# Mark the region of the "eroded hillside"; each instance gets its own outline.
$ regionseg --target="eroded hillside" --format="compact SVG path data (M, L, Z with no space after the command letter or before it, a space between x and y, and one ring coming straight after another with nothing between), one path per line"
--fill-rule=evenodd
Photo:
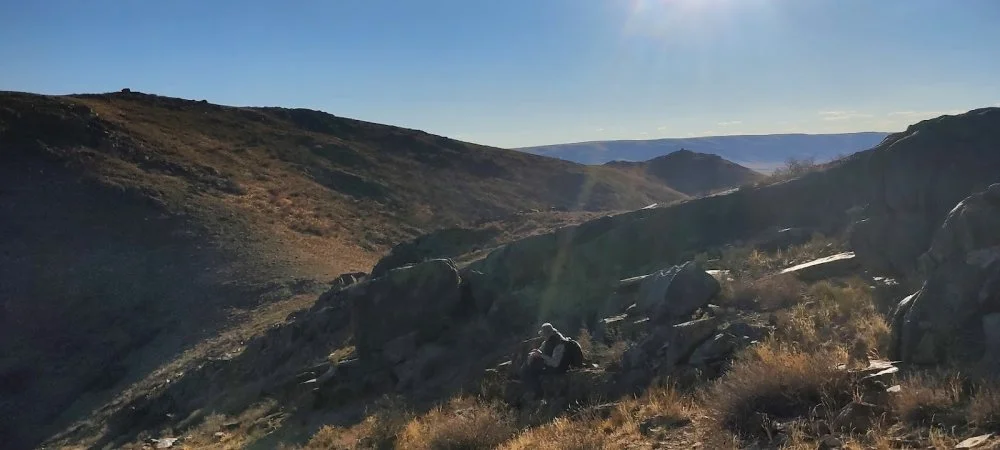
M15 449L32 445L68 421L83 417L124 388L223 330L248 323L246 330L227 335L237 342L308 303L342 272L365 272L393 245L432 230L498 220L524 210L594 211L627 209L682 199L686 196L654 182L603 168L592 168L517 152L474 145L416 131L346 119L315 111L272 108L238 108L130 92L56 97L17 93L0 93L0 262L2 305L0 320L1 441Z
M51 442L139 448L151 438L179 438L193 446L224 448L286 444L323 448L437 448L444 444L509 448L662 448L953 447L962 439L996 430L996 388L988 377L997 343L995 224L1000 110L992 108L922 122L866 151L789 181L654 208L613 215L512 242L462 267L442 258L405 266L325 292L313 306L217 360L204 361L178 378L163 378L115 402ZM593 366L544 382L542 403L513 376L531 343L523 341L545 320L586 342ZM958 328L976 330L958 341L947 338ZM960 372L941 372L949 364L961 364ZM897 367L882 358L903 358ZM933 314L934 308L949 308L949 314ZM916 296L900 301L923 284Z

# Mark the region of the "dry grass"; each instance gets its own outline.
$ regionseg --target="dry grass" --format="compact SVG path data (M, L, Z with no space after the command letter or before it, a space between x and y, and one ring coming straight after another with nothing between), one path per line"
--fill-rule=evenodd
M884 353L888 345L890 330L885 318L877 311L871 294L872 288L859 279L852 279L840 285L824 281L815 284L808 289L801 303L776 315L777 323L776 338L784 342L790 343L805 351L830 351L835 349L846 350L853 359L858 360Z
M767 252L748 246L727 248L718 255L718 266L730 271L730 275L736 280L750 281L762 279L783 269L792 266L839 253L845 248L842 241L819 234L814 234L809 242L773 252Z
M844 360L847 355L841 352L805 352L793 347L771 340L750 348L735 361L731 370L705 390L702 394L702 403L709 413L721 427L745 436L759 438L764 431L761 421L775 418L790 419L805 417L819 405L844 405L852 399L850 380L846 372L835 367L836 363Z
M346 427L327 426L320 429L303 448L304 450L357 449L390 450L396 448L397 439L402 429L412 417L405 409L386 409L370 415L359 424L351 427Z
M594 342L589 331L584 327L578 334L577 340L585 356L585 362L597 364L601 368L612 369L619 366L623 355L629 344L623 340L615 339L610 345L602 342Z
M651 434L669 434L671 430L686 426L695 412L695 404L670 387L658 387L650 390L642 397L623 401L615 405L606 418L592 413L573 418L561 417L539 427L527 429L499 448L507 450L537 449L556 450L616 449L631 446L635 448L648 448L642 445L649 444Z
M511 438L517 431L512 413L499 403L480 403L468 398L458 398L423 415L412 419L402 430L398 444L399 448L419 450L455 450L493 448Z
M960 413L963 400L963 380L959 374L941 371L917 374L904 379L900 384L902 388L901 393L893 398L893 408L896 414L904 423L916 426L947 425L954 424L961 421L960 417L955 416Z
M724 281L720 283L722 285L721 302L726 306L732 306L742 309L749 309L769 311L790 306L802 299L807 286L791 274L769 276L755 280L744 280Z
M994 432L1000 432L1000 386L995 379L980 383L975 392L971 397L967 409L967 415L969 423L973 426L977 428Z

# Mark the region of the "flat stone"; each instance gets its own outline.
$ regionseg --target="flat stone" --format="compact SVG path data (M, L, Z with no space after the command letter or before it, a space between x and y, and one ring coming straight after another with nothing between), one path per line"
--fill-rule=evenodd
M955 449L967 449L974 448L980 446L984 444L992 438L993 434L991 433L968 438L956 445Z
M780 272L782 274L791 274L804 281L817 281L825 279L847 276L856 272L860 267L860 262L856 257L854 252L846 252L818 259L791 267L785 269Z

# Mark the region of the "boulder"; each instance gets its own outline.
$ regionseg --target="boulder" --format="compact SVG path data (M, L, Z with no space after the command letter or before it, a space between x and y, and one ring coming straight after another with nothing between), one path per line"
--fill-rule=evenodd
M917 258L929 248L935 233L956 203L996 181L1000 168L1000 152L996 151L1000 135L1000 108L985 108L954 116L943 116L910 126L904 133L890 136L864 160L865 177L877 181L869 185L865 198L867 219L855 224L850 234L851 246L867 268L880 272L919 278Z
M771 331L767 326L754 324L744 321L736 321L719 328L717 334L698 345L687 360L687 364L695 367L704 368L718 365L730 359L735 351L763 338Z
M626 350L622 359L623 368L627 370L641 370L652 369L661 372L668 371L690 356L697 346L714 335L720 322L719 318L706 318L669 326L661 326L655 329L640 342Z
M649 316L653 321L660 322L666 319L684 318L689 316L695 311L707 305L710 301L721 289L718 281L699 267L694 261L655 272L642 280L636 304L638 309Z
M356 350L362 360L392 364L398 355L393 352L399 348L413 348L432 340L451 325L454 317L466 309L461 294L461 279L455 264L448 260L432 260L426 262L390 270L385 275L353 286L347 289L351 308ZM389 345L395 339L411 333L415 336L404 341ZM389 350L388 354L384 351L388 344Z
M780 274L791 274L803 281L816 281L826 279L849 276L855 274L861 267L858 260L853 252L842 253L818 259L781 270Z
M728 358L737 346L737 338L726 334L720 333L705 341L696 348L689 359L687 364L697 367L705 367L720 360Z
M862 433L867 432L878 417L886 412L885 408L876 405L860 402L852 402L840 411L831 424L834 429L844 431Z
M433 376L440 366L446 359L448 352L444 347L434 344L427 344L420 348L417 353L394 367L392 371L397 380L396 390L401 390L419 386L421 382Z
M997 345L1000 340L1000 319L994 315L1000 310L1000 232L1000 184L994 184L985 191L971 195L953 209L936 235L930 249L919 258L919 265L927 280L918 292L900 302L893 319L894 355L904 361L921 364L932 364L952 360L972 362L999 351Z

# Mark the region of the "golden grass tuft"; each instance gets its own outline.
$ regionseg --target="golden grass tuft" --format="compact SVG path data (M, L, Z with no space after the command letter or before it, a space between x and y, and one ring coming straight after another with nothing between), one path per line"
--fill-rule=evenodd
M848 373L835 367L837 363L847 358L843 351L808 352L772 340L750 347L738 357L730 371L707 388L701 397L701 401L715 421L722 427L745 436L756 436L763 431L759 423L760 413L772 418L791 419L807 416L812 408L824 404L845 404L852 399L851 385Z
M444 405L438 407L424 415L414 418L407 423L400 434L398 448L419 450L455 450L493 448L510 439L517 431L514 421L514 416L503 405L496 403L482 403L466 398L457 398Z
M852 359L858 360L884 353L888 347L890 330L885 318L877 311L872 295L872 288L859 279L853 279L841 284L825 281L814 284L806 292L803 302L776 315L777 324L776 337L780 341L792 343L804 351L828 351L838 348L848 351Z
M901 381L901 392L893 398L893 407L894 411L901 421L910 425L925 426L955 423L959 418L963 395L963 380L960 374L941 370L934 372L921 373L910 376Z
M969 423L978 428L995 432L1000 431L1000 385L998 385L996 379L991 379L980 384L970 399L967 411Z

